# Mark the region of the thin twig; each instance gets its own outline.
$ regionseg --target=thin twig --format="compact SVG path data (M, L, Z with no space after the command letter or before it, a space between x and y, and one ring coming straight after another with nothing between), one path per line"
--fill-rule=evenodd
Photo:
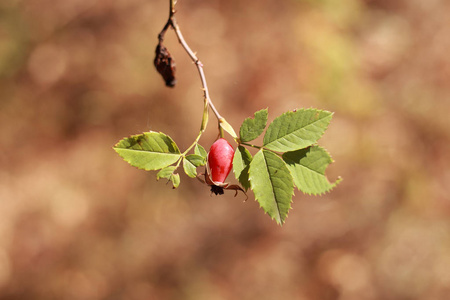
M204 93L204 97L208 100L208 102L212 110L216 116L218 120L222 119L222 117L217 110L214 105L209 95L209 92L203 68L203 64L201 62L190 48L184 39L178 25L174 22L173 23L173 27L179 41L190 57L195 64L198 70L200 77Z
M196 66L200 76L202 86L204 93L204 97L207 101L212 110L219 122L224 119L223 118L215 107L210 97L205 75L203 69L203 65L196 55L189 46L185 40L178 25L174 16L176 10L174 9L176 2L175 0L170 0L170 9L169 18L163 29L159 35L159 40L162 41L165 33L170 25L174 30L178 40Z

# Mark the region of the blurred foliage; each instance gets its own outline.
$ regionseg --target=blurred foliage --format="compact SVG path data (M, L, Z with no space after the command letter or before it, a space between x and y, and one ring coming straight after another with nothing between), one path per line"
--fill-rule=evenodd
M170 33L165 42L177 62L178 87L168 90L152 66L158 33L168 15L168 2L139 0L91 1L10 0L0 2L0 299L421 299L447 299L450 291L450 201L448 185L450 181L450 57L450 36L449 1L388 0L298 1L178 0L177 19L187 40L203 62L212 98L220 111L234 127L261 108L270 107L269 120L287 110L311 106L336 112L322 144L335 155L327 175L332 180L341 174L344 180L332 193L318 198L296 193L291 213L282 229L274 225L252 198L244 203L232 193L212 198L207 188L194 180L184 180L186 184L175 190L150 174L127 166L110 147L123 136L152 129L168 133L182 149L191 143L199 131L203 104L200 83L193 65ZM217 131L212 124L200 142L206 146L214 141Z

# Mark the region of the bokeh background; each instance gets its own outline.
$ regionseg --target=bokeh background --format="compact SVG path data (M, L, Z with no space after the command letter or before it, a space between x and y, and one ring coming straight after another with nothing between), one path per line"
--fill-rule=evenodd
M0 2L0 299L302 299L323 299L446 300L450 292L450 55L450 2L446 0L319 0L267 0L251 1L229 0L179 0L177 18L186 39L203 63L214 104L235 128L256 111L269 106L269 119L294 108L315 107L336 112L321 144L331 152L335 161L326 172L331 181L343 176L343 182L330 193L317 198L297 192L288 219L282 228L263 213L250 192L248 201L241 195L211 196L207 187L183 174L178 190L156 179L155 173L131 168L111 148L120 138L152 129L170 135L183 150L198 134L203 104L200 82L195 68L170 31L165 42L177 62L178 85L167 89L152 65L157 36L168 16L168 1L120 0L9 0ZM207 148L218 135L213 116L201 143Z

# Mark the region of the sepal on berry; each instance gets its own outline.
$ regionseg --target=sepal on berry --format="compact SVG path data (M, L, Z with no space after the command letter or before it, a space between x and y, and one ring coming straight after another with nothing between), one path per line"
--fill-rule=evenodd
M224 194L224 190L233 190L236 192L235 197L237 196L238 192L239 191L243 192L246 197L246 201L248 197L246 193L243 188L236 184L224 183L217 182L213 181L210 175L209 167L207 162L205 168L205 172L197 176L197 179L201 182L208 185L211 189L211 193L213 193L216 195L220 195Z

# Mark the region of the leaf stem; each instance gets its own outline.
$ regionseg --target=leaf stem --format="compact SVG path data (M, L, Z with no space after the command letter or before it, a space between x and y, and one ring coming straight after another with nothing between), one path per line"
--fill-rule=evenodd
M258 146L251 144L243 142L241 142L241 144L247 146L252 147L257 149L261 149L263 148L262 146Z
M198 142L203 132L201 130L200 132L195 140L182 154L183 157L186 156L186 155Z
M178 160L176 165L174 171L177 170L181 163L183 159L185 159L186 156L189 151L197 144L199 140L202 135L203 131L201 130L198 135L194 142L182 153L179 160Z

